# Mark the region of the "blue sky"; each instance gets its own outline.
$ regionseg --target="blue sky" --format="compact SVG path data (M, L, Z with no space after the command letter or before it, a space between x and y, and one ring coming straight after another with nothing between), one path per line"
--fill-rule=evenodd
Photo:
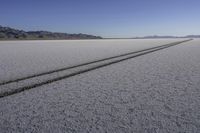
M29 30L44 30L61 32L76 33L84 33L98 35L105 37L130 37L152 35L177 35L200 34L200 0L0 0L0 25L4 26L8 26L20 29Z

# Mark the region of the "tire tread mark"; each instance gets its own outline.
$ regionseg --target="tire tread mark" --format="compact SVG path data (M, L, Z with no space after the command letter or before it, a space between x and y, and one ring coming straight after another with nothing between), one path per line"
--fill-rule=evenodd
M85 63L84 63L77 65L66 67L58 69L48 71L32 75L16 79L3 82L0 83L0 86L8 84L15 82L17 82L28 79L41 76L46 75L53 73L62 71L75 68L79 67L84 66L95 63L108 60L120 57L129 55L138 53L149 50L154 49L165 46L174 44L175 43L182 43L185 41L180 41L182 42L174 42L169 44L158 46L152 48L148 48L146 49L133 52L131 52L119 55L106 58L93 61ZM187 39L186 41L188 41Z
M30 89L34 88L51 83L57 81L68 78L74 76L84 73L94 70L104 67L114 64L130 59L150 53L170 47L183 43L189 41L193 40L191 39L187 40L172 43L147 49L138 51L136 52L131 52L135 55L126 58L117 60L102 64L99 65L91 68L89 68L76 72L66 75L52 79L48 80L35 84L24 87L19 88L9 91L1 93L0 94L0 98L6 97L8 96L22 92L26 90L30 90ZM85 65L79 65L72 68L74 68L82 66L87 66L86 65L93 64L91 63L85 63ZM93 61L94 64L101 61ZM43 75L47 75L46 73L44 74L37 74L41 76ZM100 60L103 61L107 60L106 59L108 60L108 58ZM114 57L110 57L109 59L113 59ZM128 55L131 53L127 53L126 55ZM54 73L52 72L50 72L49 74ZM30 79L28 78L27 78L23 80ZM116 58L121 56L120 56L115 57ZM55 71L55 72L59 72L59 71ZM33 77L37 77L39 76L35 76ZM123 56L125 56L125 54L124 54ZM59 70L62 71L64 70ZM67 69L63 69L65 70ZM17 80L16 82L18 82Z

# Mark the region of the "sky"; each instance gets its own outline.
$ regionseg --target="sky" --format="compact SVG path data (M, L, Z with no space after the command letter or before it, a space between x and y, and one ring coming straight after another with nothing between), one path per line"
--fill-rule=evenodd
M77 33L83 33L97 35L105 37L132 37L154 35L176 35L176 36L200 34L200 0L0 0L0 25L4 26L8 26L13 28L22 29L27 31L32 30L44 30L56 32Z

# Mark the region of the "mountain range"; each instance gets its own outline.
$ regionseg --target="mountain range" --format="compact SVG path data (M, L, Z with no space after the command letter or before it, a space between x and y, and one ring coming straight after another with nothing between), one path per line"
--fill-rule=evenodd
M28 31L20 30L8 27L4 27L0 25L0 40L51 40L68 39L100 39L103 37L91 35L79 33L79 34L60 33L58 32L40 31Z
M151 36L137 37L133 37L133 39L150 39L153 38L151 39L158 38L200 38L200 35L194 35L180 36L163 36L153 35L155 36Z
M80 34L76 34L62 33L58 32L40 31L28 31L20 30L8 27L4 27L0 25L0 40L60 40L81 39L103 39L102 37L98 36L91 35L79 33ZM200 35L196 35L178 36L162 36L155 35L151 36L138 37L128 38L125 39L149 39L164 38L200 38ZM107 39L123 39L125 38L104 38Z

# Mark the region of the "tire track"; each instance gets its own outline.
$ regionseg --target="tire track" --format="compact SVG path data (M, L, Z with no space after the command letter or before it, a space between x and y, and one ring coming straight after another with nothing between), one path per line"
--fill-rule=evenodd
M37 74L30 76L25 77L9 81L1 83L0 84L0 98L1 98L12 95L18 93L37 87L54 82L60 80L71 77L77 75L87 72L103 67L110 65L126 60L140 56L157 51L163 49L173 46L189 41L193 40L191 39L187 39L189 40L180 41L164 45L146 49L134 52L127 53L116 56L111 57L94 61L89 62L78 65L73 66L59 69Z
M76 65L62 68L48 71L40 73L35 74L28 76L24 76L26 77L19 78L12 80L1 82L0 81L0 86L8 84L15 82L17 82L28 79L36 77L45 75L57 72L62 71L69 69L71 69L87 65L95 63L102 61L103 61L116 58L129 55L145 51L161 47L168 45L175 44L173 43L177 43L179 42L175 42L168 44L154 47L146 49L133 52L131 52L119 55L106 58L93 61L89 62Z

